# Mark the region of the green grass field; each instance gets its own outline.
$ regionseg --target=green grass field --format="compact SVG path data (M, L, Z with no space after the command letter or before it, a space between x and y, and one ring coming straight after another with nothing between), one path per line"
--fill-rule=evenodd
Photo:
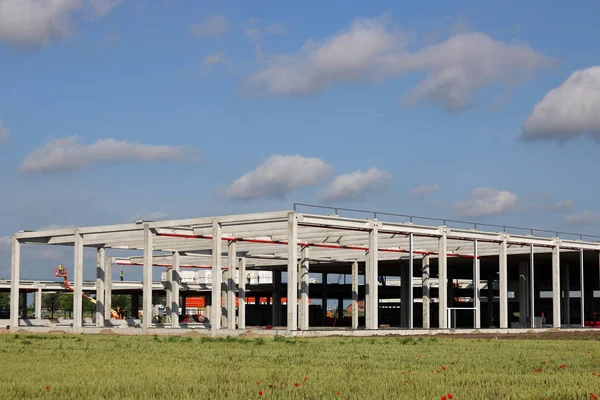
M21 333L0 335L0 398L92 399L105 398L144 399L438 399L451 393L453 399L591 399L590 391L600 396L600 345L595 337L581 337L577 340L519 340L426 338L322 338L286 339L279 337L266 339L145 336L89 335L37 335Z

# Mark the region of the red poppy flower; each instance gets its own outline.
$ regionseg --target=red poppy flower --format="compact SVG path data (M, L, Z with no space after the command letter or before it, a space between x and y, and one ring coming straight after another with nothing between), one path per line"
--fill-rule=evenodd
M407 381L405 380L402 382L405 384L407 384Z
M308 377L304 377L304 381L308 381L310 379Z
M413 371L409 369L408 372L411 373Z
M340 396L341 394L338 390L336 393L337 396Z
M547 363L544 361L541 363L544 365Z
M590 392L590 395L592 399L597 400L597 397L594 393Z
M260 382L257 381L256 384L259 385L260 385Z
M281 381L280 386L283 386L284 384L284 382L282 382Z
M50 390L50 388L47 384L45 387L46 390Z
M263 394L262 390L259 390L258 393L259 396L262 396Z
M450 363L453 365L456 363L452 362Z
M564 365L560 365L561 370L562 369L566 368L566 364L562 364Z
M295 388L296 387L299 387L299 383L294 383Z
M444 395L442 395L441 398L441 400L445 400L448 398Z
M453 399L453 395L450 393L447 395L448 399Z
M445 371L446 369L446 367L445 366L440 367L443 368L441 369Z
M402 374L405 374L404 370L403 372L402 370Z
M596 373L594 372L592 372L592 375L596 376Z

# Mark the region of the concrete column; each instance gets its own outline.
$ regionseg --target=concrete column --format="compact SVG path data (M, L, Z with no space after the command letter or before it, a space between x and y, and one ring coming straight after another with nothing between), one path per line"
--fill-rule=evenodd
M408 266L400 266L400 279L401 283L400 290L400 295L401 307L400 311L401 321L401 328L409 328L409 306L408 273Z
M19 293L20 271L20 242L13 235L12 242L11 271L11 283L10 306L10 326L12 331L18 330L19 324Z
M228 304L229 306L228 297L228 292L227 287L229 279L229 269L222 269L222 273L221 294L221 307L222 311L221 318L221 327L227 328L228 324L228 318L230 314Z
M170 325L171 320L171 316L172 294L172 287L173 273L172 266L168 266L166 272L166 278L164 286L165 286L165 313L166 320Z
M281 316L282 312L281 301L281 292L282 270L273 270L272 274L273 278L273 291L272 298L273 296L272 309L272 322L273 326L281 326ZM289 305L289 299L288 302Z
M139 318L139 312L140 308L139 303L139 294L136 293L131 295L130 318L135 319Z
M144 249L143 282L143 321L142 328L145 330L149 329L152 325L152 280L153 258L153 237L147 222L144 226Z
M339 325L343 319L344 314L343 309L344 311L343 304L343 298L340 297L339 299L338 297L337 317L337 321Z
M560 275L560 248L557 242L552 251L552 281L553 303L553 327L560 328L561 324L561 311L560 296L561 292Z
M105 276L106 280L105 285L105 292L104 299L105 305L104 309L105 313L105 321L111 319L112 315L111 311L112 309L112 281L113 283L112 274L112 261L113 261L112 257L107 257L105 265Z
M172 256L171 281L171 299L170 303L171 321L171 328L180 328L179 319L179 297L180 287L181 281L179 272L180 270L180 255L179 251L175 251Z
M523 328L527 326L527 319L530 315L529 306L529 267L528 263L524 262L520 262L519 265L518 300L519 302L520 324L520 328Z
M236 243L235 241L229 241L228 246L228 269L227 296L228 307L227 324L227 328L233 330L236 328L236 285L235 281L237 260Z
M38 288L36 289L34 302L35 306L35 318L37 322L38 326L42 321L42 287L40 282L37 282L36 287Z
M221 328L221 287L222 271L221 267L222 245L221 239L222 235L222 230L221 226L216 219L213 219L212 228L212 277L211 300L211 332L213 336L216 335L216 331Z
M24 291L21 293L21 297L20 299L21 303L20 307L21 309L22 319L26 319L28 318L27 299L27 293L28 292Z
M422 296L423 328L428 330L430 327L430 280L429 282L430 274L430 255L425 255L422 259Z
M309 247L302 247L301 253L300 276L300 314L301 316L299 325L301 330L309 330L309 294L310 276Z
M447 309L448 295L447 291L448 286L447 254L447 231L445 227L442 230L442 234L438 240L438 266L439 270L438 274L439 280L439 313L438 320L440 329L448 329L447 320Z
M239 294L238 317L238 329L246 329L246 261L245 257L241 257L239 264Z
M152 297L152 305L153 315L158 315L159 313L159 296L158 292L153 292Z
M505 235L504 240L500 243L499 256L499 293L500 325L501 329L508 328L508 289L507 266L508 262L507 247L507 240Z
M83 282L83 237L79 232L79 230L75 230L74 237L74 274L73 313L73 332L81 332L83 325L83 314L82 316L83 296L82 288Z
M481 319L480 284L480 261L478 251L478 244L477 240L474 240L474 248L473 271L473 307L475 308L474 313L474 329L481 329Z
M534 265L535 267L534 260L534 249L532 244L530 247L529 276L529 280L530 284L529 288L530 300L530 311L531 323L530 327L533 328L535 325L535 272Z
M580 280L579 284L580 288L580 307L581 323L581 327L585 327L585 308L584 285L584 251L582 248L580 251Z
M187 293L186 295L185 293L181 295L181 306L182 314L183 316L187 315ZM212 322L211 325L212 327Z
M326 325L328 306L328 295L327 291L328 287L328 274L326 273L322 273L322 288L321 297L323 314L322 317L322 325L324 326Z
M407 274L408 292L408 309L407 307L408 315L408 328L413 330L414 324L414 315L413 317L414 309L414 290L413 285L414 263L414 237L413 233L409 233L409 261Z
M569 265L565 264L561 269L561 283L560 283L562 291L562 311L561 309L562 317L562 324L566 325L566 326L570 325L570 294L569 271Z
M96 294L95 298L96 302L96 327L104 327L105 305L105 282L106 278L105 271L105 265L106 257L104 248L97 248L96 286Z
M488 328L491 328L495 326L494 323L495 323L494 318L494 298L493 283L493 279L488 279L487 282L487 296L488 324Z
M371 315L369 318L369 324L368 329L377 329L379 326L379 308L378 285L378 220L372 220L371 222L372 226L369 232L369 250L368 254L369 278L366 289L369 295L367 304L366 305L366 312Z
M297 214L291 211L288 218L288 257L287 280L287 327L288 331L297 331L298 313L297 305L298 277L297 263L298 259L297 252L298 239L297 226Z
M359 290L359 279L358 262L354 261L352 265L352 329L358 329L359 311L359 306L358 304L359 298L358 294Z

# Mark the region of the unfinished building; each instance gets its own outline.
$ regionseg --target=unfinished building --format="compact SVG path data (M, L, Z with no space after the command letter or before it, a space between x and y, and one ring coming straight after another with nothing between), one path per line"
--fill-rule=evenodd
M22 244L73 246L73 332L93 332L111 325L111 294L116 290L140 291L144 313L139 329L143 332L161 329L181 329L180 312L186 293L199 292L206 298L207 327L214 334L247 329L247 298L267 297L259 324L270 325L290 332L323 330L327 307L317 305L337 300L339 315L350 314L346 330L415 329L445 330L453 328L486 329L583 327L595 318L596 302L600 295L600 245L595 237L534 230L412 217L404 215L321 208L308 205L294 205L294 210L165 221L144 221L128 224L42 231L21 231L14 234L12 242L12 264L10 286L10 328L15 331L25 326L20 317L19 293L33 289L39 295L52 286L20 281ZM143 280L139 282L112 282L112 265L129 264L143 266ZM184 283L181 279L182 268L208 269L210 273L205 283ZM167 322L157 324L149 315L155 309L157 293L166 296ZM95 318L83 320L82 305L84 292L92 295L96 303ZM271 280L261 282L247 281L248 272L269 271ZM84 265L83 248L97 249L96 265ZM96 281L83 283L84 267L96 269ZM164 281L153 281L153 268L167 267ZM113 250L132 250L132 256L127 258L111 256ZM344 214L362 214L362 217L349 217Z

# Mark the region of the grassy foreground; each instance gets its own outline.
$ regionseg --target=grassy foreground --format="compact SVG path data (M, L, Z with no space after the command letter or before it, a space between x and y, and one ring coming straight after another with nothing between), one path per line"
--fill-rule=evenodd
M0 336L0 398L90 399L107 398L135 399L441 399L442 395L455 399L591 399L591 391L600 397L600 343L596 340L516 340L427 338L340 338L271 339L180 337L4 334Z

